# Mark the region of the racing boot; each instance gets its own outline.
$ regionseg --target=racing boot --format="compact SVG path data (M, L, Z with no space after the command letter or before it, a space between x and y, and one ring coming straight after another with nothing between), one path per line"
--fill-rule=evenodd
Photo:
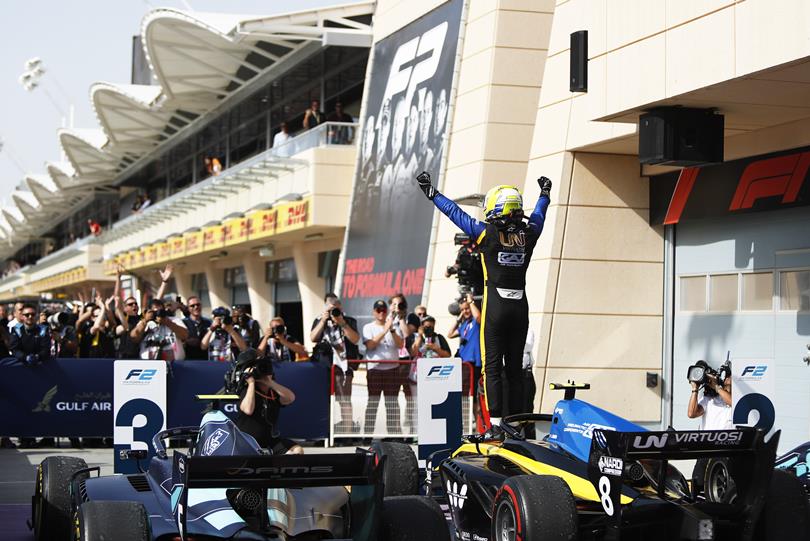
M488 442L495 441L500 442L504 440L506 435L499 425L493 423L484 433L479 436L481 442Z

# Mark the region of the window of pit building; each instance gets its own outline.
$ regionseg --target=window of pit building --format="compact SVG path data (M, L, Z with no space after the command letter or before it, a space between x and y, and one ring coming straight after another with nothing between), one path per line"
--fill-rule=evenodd
M810 270L807 269L803 270L780 271L780 310L785 311L798 311L805 312L810 311Z
M773 310L774 276L772 272L754 272L741 274L742 295L741 298L741 309L744 311L769 311Z
M319 252L318 255L318 259L319 277L323 278L325 283L324 295L335 290L338 263L340 250L331 250L333 251Z
M709 289L709 312L735 312L738 308L738 282L739 278L738 274L719 274L710 276Z
M246 274L243 266L236 267L225 269L224 276L224 283L225 287L230 289L231 305L239 305L250 304Z
M699 312L706 312L706 290L707 278L704 274L699 276L686 276L680 277L680 311Z

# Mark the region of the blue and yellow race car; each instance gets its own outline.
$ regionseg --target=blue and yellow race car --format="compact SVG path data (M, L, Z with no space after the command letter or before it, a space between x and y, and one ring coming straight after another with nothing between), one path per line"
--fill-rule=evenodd
M500 425L505 437L487 441L480 436L468 436L462 445L447 455L435 454L428 465L426 483L432 496L448 505L457 539L466 541L635 540L785 540L806 541L810 538L810 507L797 477L773 468L779 433L766 440L764 432L752 428L712 431L650 431L575 397L576 390L588 389L589 385L554 385L550 388L563 390L566 396L556 404L553 415L523 414L506 418ZM724 458L735 486L721 502L707 498L670 463L673 459ZM538 440L530 436L531 428L541 421L550 425L548 434Z

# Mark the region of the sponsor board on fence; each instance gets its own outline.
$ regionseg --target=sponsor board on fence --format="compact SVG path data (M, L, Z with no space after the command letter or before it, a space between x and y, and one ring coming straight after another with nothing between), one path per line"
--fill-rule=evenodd
M121 460L120 454L121 450L147 450L150 459L155 453L151 443L154 434L166 428L167 412L167 364L163 361L139 360L135 361L121 360L114 363L113 404L113 424L115 473L137 473L137 465L130 461Z

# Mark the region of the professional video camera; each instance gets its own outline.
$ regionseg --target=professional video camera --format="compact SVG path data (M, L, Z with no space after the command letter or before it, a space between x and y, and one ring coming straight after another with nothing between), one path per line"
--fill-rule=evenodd
M225 381L225 390L226 394L240 394L243 389L247 386L247 380L248 376L258 379L274 373L274 368L271 360L263 357L259 358L256 350L251 348L238 355L235 365L227 371L224 377ZM247 372L250 367L253 367L253 371Z
M52 331L58 331L67 326L70 320L70 315L65 312L59 312L52 314L47 317L47 323Z
M478 246L469 236L463 233L457 233L454 237L454 245L459 246L455 263L446 268L446 276L457 275L459 297L447 309L452 315L457 316L460 312L458 304L463 301L469 292L475 297L483 295L484 282L483 271L481 263L481 256Z
M717 393L708 384L710 378L716 379L721 386L726 378L731 375L731 361L727 358L725 362L720 366L719 370L714 370L705 360L700 360L688 368L687 375L688 382L696 383L699 387L703 387L704 395L714 396Z

